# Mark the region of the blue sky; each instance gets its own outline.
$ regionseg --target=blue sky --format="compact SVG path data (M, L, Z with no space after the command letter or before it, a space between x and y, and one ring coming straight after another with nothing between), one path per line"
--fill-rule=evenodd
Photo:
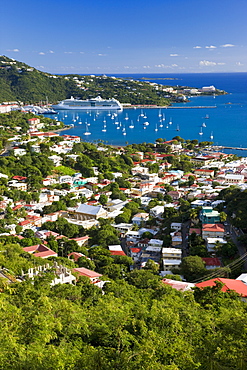
M69 1L61 0L11 0L10 4L6 1L1 5L0 20L0 54L22 61L43 71L54 73L176 73L198 72L247 72L247 24L246 20L247 4L246 0L132 0L73 0Z

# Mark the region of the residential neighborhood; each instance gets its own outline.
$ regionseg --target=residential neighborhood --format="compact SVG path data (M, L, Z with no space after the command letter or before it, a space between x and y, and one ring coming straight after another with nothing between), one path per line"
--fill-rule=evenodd
M206 278L208 269L221 273L229 263L229 258L238 257L239 252L232 239L234 228L227 212L224 198L221 194L233 185L243 193L247 187L247 158L239 158L223 153L215 152L208 143L186 142L179 137L164 142L160 138L152 148L147 148L143 145L131 145L124 147L112 147L103 143L91 144L81 141L80 137L51 131L40 131L54 123L43 123L41 117L29 118L30 113L26 113L28 126L25 135L13 135L13 147L8 154L0 159L3 164L7 157L22 163L17 169L1 166L1 238L14 237L24 244L26 234L36 239L34 245L25 245L22 250L37 257L54 260L60 257L66 257L74 262L75 272L78 266L78 259L84 258L84 268L94 264L94 260L84 255L85 250L89 251L97 246L105 248L111 257L122 256L129 257L128 268L135 269L143 269L151 261L156 265L160 275L169 277L178 274L184 282L187 278L182 274L181 265L184 258L199 256L204 264ZM42 161L44 169L39 175L29 175L25 163L31 161ZM111 168L101 153L105 152L114 164ZM221 255L222 248L229 249L229 255ZM109 167L107 171L102 167L103 163ZM104 228L108 230L103 238ZM49 162L49 169L45 167Z

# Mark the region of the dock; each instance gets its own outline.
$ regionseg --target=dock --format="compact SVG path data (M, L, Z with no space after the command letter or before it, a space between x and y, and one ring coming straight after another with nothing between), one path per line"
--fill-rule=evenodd
M215 146L212 146L213 149L216 150L228 149L233 150L240 150L247 151L247 148L241 147L224 146L218 146L219 145Z
M125 105L123 103L123 109L208 109L217 108L217 106L165 106L147 105L135 105L137 106L129 105L131 106Z

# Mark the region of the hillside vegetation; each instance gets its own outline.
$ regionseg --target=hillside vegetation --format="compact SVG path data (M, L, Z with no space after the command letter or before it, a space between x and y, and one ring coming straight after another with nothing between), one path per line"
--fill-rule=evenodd
M0 56L0 102L7 101L21 101L25 103L37 103L48 100L53 103L68 98L72 96L84 99L99 96L106 99L114 97L122 103L137 104L165 105L169 104L170 100L163 97L164 93L161 86L157 90L153 85L146 82L134 81L128 81L111 77L104 76L58 75L53 75L42 72L21 62L9 58L5 56Z

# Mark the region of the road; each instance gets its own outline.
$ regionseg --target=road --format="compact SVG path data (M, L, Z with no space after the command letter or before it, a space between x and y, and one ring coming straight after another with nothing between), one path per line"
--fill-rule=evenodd
M182 235L182 257L184 257L188 256L188 235L191 221L190 220L185 222L182 225L181 233Z
M225 224L225 229L228 235L226 236L229 236L237 247L240 256L241 256L246 253L246 246L242 245L244 244L238 241L238 237L244 234L241 229L234 228L228 221L226 226ZM244 264L244 269L247 270L247 261L245 261Z

